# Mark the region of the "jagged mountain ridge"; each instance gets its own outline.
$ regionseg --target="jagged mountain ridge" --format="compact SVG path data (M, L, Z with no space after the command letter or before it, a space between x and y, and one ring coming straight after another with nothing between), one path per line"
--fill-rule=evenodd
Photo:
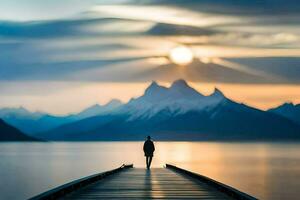
M73 115L73 118L78 120L90 117L96 116L102 114L111 112L116 109L122 105L122 103L121 101L116 99L112 99L112 100L107 103L108 104L102 105L96 104L89 107L85 109L77 114Z
M168 88L161 86L159 86L156 82L152 82L150 86L146 89L144 95L138 98L130 100L122 109L121 113L128 113L132 114L131 119L142 117L150 117L154 115L160 111L166 109L174 115L181 114L193 110L200 110L206 107L212 106L226 99L220 90L216 89L211 95L205 96L198 92L194 89L189 86L184 80L177 80Z
M62 116L58 116L52 115L42 112L31 112L23 107L15 108L4 108L0 109L0 116L3 120L19 129L25 133L29 135L33 135L40 132L44 132L59 126L86 118L113 111L113 110L122 105L122 103L118 100L114 99L104 105L99 105L97 104L87 108L78 113Z
M199 93L188 85L183 79L175 82L169 88L161 86L154 82L146 89L144 95L132 100L110 113L103 115L88 118L72 123L64 125L45 133L41 134L39 137L50 140L137 140L141 140L148 134L159 140L259 140L296 139L300 139L300 126L287 118L275 114L250 107L246 105L237 103L225 97L220 90L216 89L211 95L206 96Z
M269 109L268 111L285 117L299 124L300 124L300 104L286 103L283 104L275 108Z

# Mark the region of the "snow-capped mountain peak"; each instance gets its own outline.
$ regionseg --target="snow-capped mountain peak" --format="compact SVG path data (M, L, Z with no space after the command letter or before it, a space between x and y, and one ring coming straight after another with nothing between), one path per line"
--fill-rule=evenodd
M188 83L184 80L178 80L174 82L173 83L169 89L170 95L172 98L188 100L192 100L193 101L200 98L203 98L204 96L194 89L188 85Z
M0 111L0 117L3 118L17 117L17 116L22 118L25 119L36 119L40 118L45 114L41 112L31 112L25 108L21 106L20 107L14 108L1 108Z
M89 117L95 116L109 112L110 112L116 109L122 105L122 102L120 100L114 99L104 105L95 104L85 109L76 115L75 114L75 118L81 119Z
M103 105L110 108L115 108L121 106L122 104L122 102L118 99L114 99L110 100L107 104Z
M135 99L132 99L128 104L124 105L122 111L129 112L132 116L133 119L140 117L150 117L163 110L168 112L172 114L180 114L185 113L189 111L195 110L197 111L202 110L208 107L212 107L220 102L225 98L223 94L220 90L216 89L212 95L206 96L203 95L188 85L186 81L182 80L178 80L173 82L169 88L158 85L156 82L152 82L149 86L145 91L144 95Z
M159 85L158 84L156 81L152 81L150 85L149 85L145 91L145 94L150 93L160 92L161 91L166 89L168 89L164 87Z
M179 80L174 81L171 86L171 87L184 88L189 87L188 83L184 80L183 79L179 79Z

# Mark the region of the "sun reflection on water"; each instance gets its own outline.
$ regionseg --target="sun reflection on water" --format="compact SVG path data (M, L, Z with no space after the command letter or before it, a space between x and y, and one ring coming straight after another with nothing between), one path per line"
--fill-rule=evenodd
M273 199L277 200L282 199L298 199L300 183L299 181L300 175L300 143L238 143L204 142L155 142L156 149L153 160L153 167L162 167L167 163L173 164L178 166L209 177L221 182L227 184L261 199ZM73 180L121 166L124 163L133 163L135 167L140 167L145 168L145 159L142 148L144 142L92 142L90 143L18 143L0 144L0 175L3 181L6 185L6 190L2 191L0 186L0 197L8 197L2 199L26 199L33 195L47 190ZM153 177L152 182L155 183L157 177ZM15 194L13 191L19 191Z

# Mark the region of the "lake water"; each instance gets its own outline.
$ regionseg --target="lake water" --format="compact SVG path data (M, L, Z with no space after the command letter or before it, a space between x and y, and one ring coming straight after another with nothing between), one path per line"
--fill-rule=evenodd
M153 167L161 167L166 163L170 163L193 171L212 178L250 194L260 199L299 199L300 193L300 143L224 143L202 142L155 142L156 150L153 162ZM70 181L92 174L118 167L124 163L133 163L135 167L144 167L144 159L142 149L143 142L107 142L85 143L56 143L0 143L0 199L25 199L42 192Z

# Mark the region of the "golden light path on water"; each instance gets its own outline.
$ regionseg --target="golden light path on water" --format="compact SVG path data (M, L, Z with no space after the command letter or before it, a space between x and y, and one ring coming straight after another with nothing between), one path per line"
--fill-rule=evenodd
M289 199L294 200L298 199L300 183L300 170L299 166L300 162L300 143L259 143L233 142L229 143L221 142L155 142L156 150L154 154L153 163L153 167L163 167L164 164L169 163L199 173L234 187L242 191L258 197L260 199L271 200ZM143 142L70 142L28 143L4 143L0 144L0 173L2 181L6 187L0 187L0 198L5 199L26 199L34 195L79 178L112 169L118 167L124 163L133 163L135 167L145 167L145 158L142 150Z

